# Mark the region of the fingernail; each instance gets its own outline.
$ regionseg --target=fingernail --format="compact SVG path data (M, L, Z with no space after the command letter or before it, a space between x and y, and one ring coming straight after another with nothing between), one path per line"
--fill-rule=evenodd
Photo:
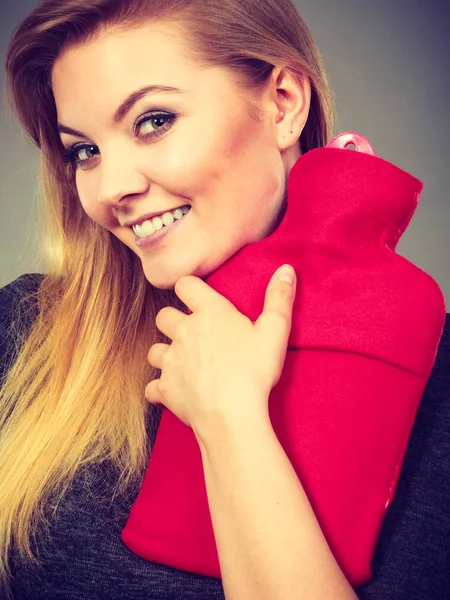
M295 272L291 265L284 265L279 269L278 273L278 277L279 281L283 281L293 285L295 278Z

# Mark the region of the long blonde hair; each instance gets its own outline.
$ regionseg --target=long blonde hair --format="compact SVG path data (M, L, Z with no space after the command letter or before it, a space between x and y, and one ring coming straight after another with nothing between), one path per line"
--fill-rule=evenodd
M130 26L149 20L173 20L186 25L194 50L205 63L230 68L246 86L265 86L274 65L287 67L300 77L308 76L312 85L311 112L299 142L303 152L324 145L332 134L334 106L321 58L308 29L289 0L43 0L20 24L12 37L7 58L8 91L17 115L40 151L42 213L45 225L42 240L42 253L46 273L36 295L38 315L5 379L0 396L0 582L9 580L8 555L12 542L23 557L35 560L30 541L38 526L48 526L43 510L50 497L57 507L75 474L83 466L108 460L119 469L118 493L141 481L150 452L146 430L152 413L144 396L145 384L156 376L146 360L149 347L159 339L154 317L163 305L180 305L173 292L154 289L145 279L138 257L114 236L87 218L78 200L73 171L61 160L61 144L56 128L56 111L50 83L51 70L55 60L68 45L84 43L105 26Z

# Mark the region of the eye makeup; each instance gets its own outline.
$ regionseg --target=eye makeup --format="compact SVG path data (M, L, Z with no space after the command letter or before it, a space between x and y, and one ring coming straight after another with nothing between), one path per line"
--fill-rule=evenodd
M158 110L154 110L143 114L136 120L133 126L133 132L136 137L141 140L146 140L157 139L165 134L173 125L177 117L176 113ZM86 170L94 161L98 160L100 153L98 146L90 143L77 143L70 147L63 150L62 157L64 164L69 164L74 167ZM146 131L150 125L151 129L149 132Z

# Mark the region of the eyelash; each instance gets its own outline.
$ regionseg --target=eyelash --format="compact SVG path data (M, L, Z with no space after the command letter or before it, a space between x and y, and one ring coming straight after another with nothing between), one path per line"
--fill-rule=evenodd
M133 127L134 132L137 137L142 140L147 140L151 138L157 138L163 135L173 124L176 119L177 114L159 111L154 111L143 115L136 120ZM64 164L69 164L76 168L81 168L89 164L89 162L98 156L98 148L93 144L80 143L63 150L62 156ZM153 132L148 134L138 135L138 130L141 125L149 121L153 121L161 118L165 119L166 123L160 127L156 128ZM81 150L85 150L86 149L96 149L97 153L93 156L86 159L81 159L77 158Z

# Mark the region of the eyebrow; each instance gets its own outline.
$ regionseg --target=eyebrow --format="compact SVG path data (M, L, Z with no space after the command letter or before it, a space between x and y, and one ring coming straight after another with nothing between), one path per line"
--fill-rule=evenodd
M130 94L118 108L114 115L114 123L120 123L125 117L137 102L139 100L144 96L151 93L183 93L186 91L171 86L151 85L142 88ZM87 136L81 132L71 128L59 122L57 128L59 133L64 133L78 137L86 138Z

